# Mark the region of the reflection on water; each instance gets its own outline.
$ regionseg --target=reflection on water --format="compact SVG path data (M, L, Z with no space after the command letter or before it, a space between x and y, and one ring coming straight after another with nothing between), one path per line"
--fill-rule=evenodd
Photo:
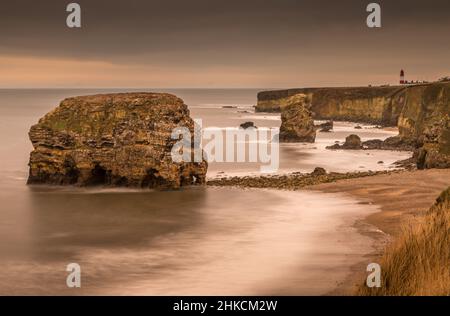
M251 294L324 294L346 277L350 265L360 260L362 255L371 251L371 244L368 239L357 234L351 223L375 210L372 205L361 206L354 200L341 196L307 192L287 192L263 190L243 190L224 188L192 188L179 191L156 191L26 187L27 163L31 146L27 136L28 128L65 97L111 91L49 90L0 90L0 202L0 294L209 294L240 295ZM319 134L317 144L281 145L281 171L311 171L318 165L334 171L358 170L361 164L366 168L388 168L390 162L403 158L403 154L390 152L324 151L323 147L354 132L352 125L345 125L334 133ZM256 90L180 90L171 91L182 97L190 105L192 116L204 119L204 126L235 127L253 117L257 126L268 127L280 126L276 115L240 113L240 109L223 109L218 104L243 106L248 111L255 102ZM80 263L82 271L82 289L66 288L66 265L72 262ZM208 176L223 170L229 173L259 171L259 167L236 164L211 164ZM364 137L386 138L394 133L379 130L357 130ZM384 160L384 165L374 166L376 160Z
M224 188L192 188L179 191L114 191L99 189L54 189L42 187L32 187L22 191L23 198L21 203L10 196L6 187L2 194L2 201L13 208L13 212L0 212L0 222L4 224L8 221L13 224L2 231L0 274L1 293L44 294L110 294L197 295L279 294L322 294L335 287L335 282L345 277L351 256L358 257L371 250L371 242L358 236L354 228L348 228L350 219L373 212L374 208L361 207L355 201L339 196L314 193L284 192L265 190L243 190ZM67 289L65 283L65 266L72 262L80 263L82 271L82 289ZM327 270L333 271L327 278L323 275Z

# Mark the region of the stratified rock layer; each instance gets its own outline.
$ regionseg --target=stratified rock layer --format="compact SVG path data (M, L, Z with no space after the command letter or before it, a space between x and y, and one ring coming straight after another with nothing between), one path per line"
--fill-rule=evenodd
M398 121L399 135L402 140L416 144L417 148L415 155L418 169L429 168L450 168L450 83L445 82L427 85L415 86L407 89L405 99L406 101L401 113Z
M258 93L258 102L255 108L256 112L280 112L289 102L289 98L297 94L303 94L308 96L311 104L311 109L314 119L323 120L350 121L363 122L391 126L395 126L404 101L402 94L406 87L401 86L395 86L393 87L349 87L327 88L311 88L293 89L273 91L265 91Z
M172 130L177 127L187 127L193 136L194 122L190 117L188 109L182 100L173 95L152 93L126 93L85 96L65 99L57 108L40 119L39 123L31 127L29 136L34 148L30 156L28 184L85 185L105 185L160 188L178 188L183 185L204 183L207 169L206 161L173 163L170 151L177 140L171 138ZM192 156L195 150L189 150Z
M266 91L258 93L258 104L255 111L277 112L284 109L289 103L291 98L296 95L306 95L311 101L311 109L313 118L317 119L340 120L346 120L358 122L365 122L387 126L398 126L399 134L397 138L392 138L385 141L368 141L363 144L364 149L415 150L414 159L419 169L432 168L450 168L450 82L443 81L424 84L392 87L321 88L294 89L274 91ZM339 149L340 145L335 145L328 148Z
M299 94L291 97L288 101L286 106L281 110L281 121L282 119L279 138L280 142L315 142L316 131L312 117L312 114L309 108L310 104L306 95Z

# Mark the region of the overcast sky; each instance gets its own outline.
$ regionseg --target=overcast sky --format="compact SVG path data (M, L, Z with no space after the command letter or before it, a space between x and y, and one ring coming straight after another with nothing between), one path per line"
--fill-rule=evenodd
M407 79L432 80L450 74L450 0L415 1L411 0L380 1L342 0L132 0L119 1L93 0L66 1L62 0L14 0L0 3L0 87L125 87L148 88L171 87L246 87L269 88L319 86L335 86L397 83L401 67L406 70ZM372 1L382 5L382 29L369 29L366 25L366 5ZM66 26L66 6L71 2L80 3L82 10L82 29L71 29Z

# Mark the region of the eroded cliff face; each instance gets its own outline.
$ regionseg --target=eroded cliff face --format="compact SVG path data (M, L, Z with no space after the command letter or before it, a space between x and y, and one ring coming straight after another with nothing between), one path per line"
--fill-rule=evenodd
M415 143L418 149L415 154L418 168L450 168L450 83L446 82L423 85L412 86L407 89L405 95L405 103L398 120L399 136L405 141Z
M178 188L183 185L204 183L207 169L206 160L199 163L190 162L174 163L171 156L171 149L176 141L171 138L172 130L177 127L188 127L193 136L194 122L189 116L188 108L181 99L169 94L145 93L125 93L87 96L65 99L57 108L46 115L30 129L29 136L34 148L30 156L30 169L28 183L33 184L41 183L63 185L69 184L82 185L95 185L99 184L121 186L171 188Z
M395 138L395 143L383 144L386 148L396 146L404 148L415 148L414 156L418 168L450 168L450 82L436 82L434 83L401 87L330 88L294 89L289 90L269 91L259 93L257 111L281 111L288 106L291 99L296 95L306 95L311 101L312 116L317 119L345 120L359 122L366 122L388 126L399 126L399 136Z
M401 95L405 87L355 87L353 88L316 88L294 89L274 91L266 91L258 93L258 100L256 111L263 112L278 112L289 103L289 98L297 94L303 94L307 95L311 102L311 110L315 119L325 120L352 121L364 122L389 126L395 126L402 106L403 98Z
M316 135L316 130L310 109L310 102L307 96L303 94L296 94L286 100L287 104L281 110L281 119L282 121L280 129L279 140L281 142L309 142L314 143Z

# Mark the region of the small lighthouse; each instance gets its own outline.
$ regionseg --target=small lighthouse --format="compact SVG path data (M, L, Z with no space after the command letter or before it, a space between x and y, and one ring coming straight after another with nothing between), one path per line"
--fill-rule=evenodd
M404 84L406 83L405 78L405 73L403 69L400 71L400 84Z

